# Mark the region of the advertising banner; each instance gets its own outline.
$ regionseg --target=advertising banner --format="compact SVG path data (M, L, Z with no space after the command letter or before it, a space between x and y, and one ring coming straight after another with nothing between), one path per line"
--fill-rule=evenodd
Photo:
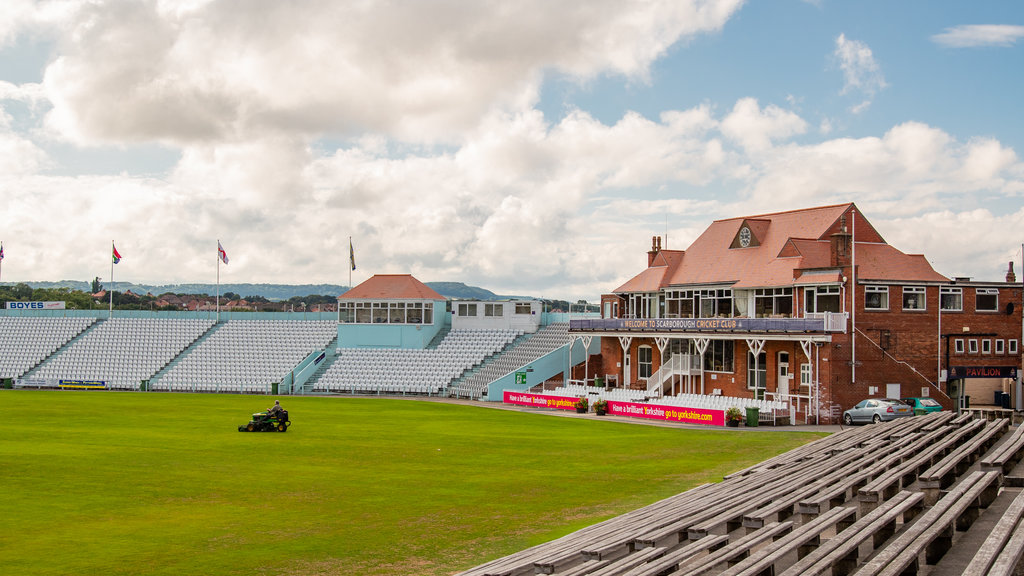
M62 310L66 308L66 304L65 301L45 301L23 302L14 302L8 301L6 304L6 309L11 310Z
M609 401L607 414L611 415L644 418L674 422L714 426L725 426L724 411L651 404ZM533 407L575 410L576 397L542 395L523 392L515 392L505 390L504 395L504 403Z
M85 380L67 380L63 379L59 381L59 387L63 389L105 389L106 385L105 381Z
M724 411L693 408L613 401L608 401L608 415L626 416L683 423L717 426L725 426Z
M545 408L551 408L569 410L575 410L574 405L578 398L574 397L568 397L533 394L524 392L506 391L503 392L503 399L504 403L526 406Z

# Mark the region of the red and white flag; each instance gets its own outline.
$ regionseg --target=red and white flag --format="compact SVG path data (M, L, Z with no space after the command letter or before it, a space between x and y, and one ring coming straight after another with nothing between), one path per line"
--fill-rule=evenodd
M218 239L218 255L220 260L226 265L229 263L229 258L221 244Z

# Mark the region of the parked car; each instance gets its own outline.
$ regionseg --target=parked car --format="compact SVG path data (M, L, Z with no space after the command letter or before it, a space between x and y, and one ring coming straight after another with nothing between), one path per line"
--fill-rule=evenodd
M920 414L940 411L943 409L941 404L933 398L925 397L910 397L901 399L902 402L909 405L913 409L915 414Z
M914 415L914 410L908 405L896 399L880 398L865 399L843 413L843 423L848 426L857 423L878 423L884 421L890 421L902 417L909 417Z

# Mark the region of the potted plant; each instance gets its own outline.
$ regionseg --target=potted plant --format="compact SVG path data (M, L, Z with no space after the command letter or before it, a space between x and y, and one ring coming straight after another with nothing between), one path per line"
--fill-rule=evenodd
M580 397L574 404L577 413L583 414L588 412L589 408L589 403L588 399L584 397Z
M594 410L598 416L602 416L606 415L607 411L608 404L606 400L602 399L597 399L593 404Z
M743 418L743 413L739 408L734 406L726 410L725 415L726 425L730 427L738 427L739 423Z

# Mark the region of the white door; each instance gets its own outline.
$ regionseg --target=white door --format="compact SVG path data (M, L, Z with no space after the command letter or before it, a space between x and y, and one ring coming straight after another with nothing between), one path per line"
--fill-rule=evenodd
M778 368L777 391L780 400L787 401L790 391L790 384L792 376L789 370L789 352L779 352L778 357Z
M624 356L624 388L629 388L631 384L631 365L630 354L628 350Z
M886 398L899 399L901 398L901 385L898 383L886 383Z

